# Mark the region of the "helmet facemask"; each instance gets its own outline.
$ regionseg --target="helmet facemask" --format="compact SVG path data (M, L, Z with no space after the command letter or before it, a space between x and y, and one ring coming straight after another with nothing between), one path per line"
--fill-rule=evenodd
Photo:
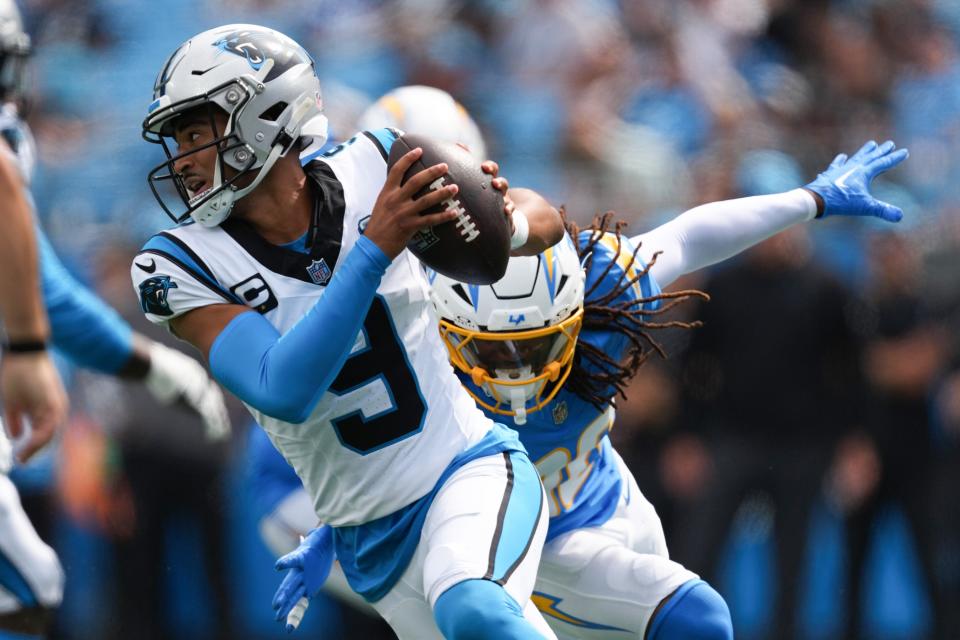
M528 412L539 410L553 399L568 376L572 367L575 346L582 324L582 309L577 309L571 316L558 324L538 329L510 332L476 332L459 327L445 320L440 320L440 332L448 349L451 361L457 368L470 376L474 384L482 389L490 402L473 394L478 403L494 413L514 416L515 424L524 425Z
M504 278L490 286L461 283L436 273L428 274L431 282L431 299L439 317L439 330L452 364L474 383L463 385L477 403L490 412L513 417L517 425L525 424L528 414L542 409L553 400L571 372L576 344L583 322L584 274L576 249L568 235L561 242L536 256L511 256Z
M236 129L236 116L251 96L243 89L243 82L231 82L215 88L199 99L194 98L169 105L147 120L162 123L155 132L144 126L143 137L148 141L162 146L167 159L153 168L148 175L148 182L155 197L165 212L177 223L182 223L192 216L206 226L214 226L226 218L234 202L255 185L245 184L241 194L239 181L255 168L257 161L255 151L238 136ZM204 192L197 194L189 190L183 176L176 171L178 161L215 146L218 152L212 182ZM174 136L178 119L195 116L198 112L208 119L212 134L211 142L178 154ZM223 112L218 105L221 100L236 103L236 108L229 114L223 132L219 131L215 115L218 110ZM233 174L224 179L228 173Z

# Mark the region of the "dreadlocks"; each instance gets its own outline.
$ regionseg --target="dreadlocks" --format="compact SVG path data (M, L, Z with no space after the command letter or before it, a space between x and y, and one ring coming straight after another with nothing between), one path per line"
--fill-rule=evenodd
M623 268L619 282L609 291L598 296L592 297L600 282L604 281L617 260L611 260L605 269L584 294L583 331L595 330L614 331L626 337L631 345L624 362L618 362L600 349L583 341L579 342L576 348L572 370L565 387L598 408L612 404L617 394L624 398L627 384L641 366L654 352L664 359L668 356L660 343L651 335L651 331L674 327L689 329L701 326L700 321L688 322L674 320L657 322L647 319L664 314L690 298L710 299L707 294L697 290L684 290L631 300L616 300L645 276L656 262L660 252L656 253L644 268L631 277L627 275L637 260L638 245ZM613 222L614 212L609 212L596 216L589 227L582 229L564 216L564 222L569 234L573 239L585 271L589 273L596 247L606 233L613 233L616 244L616 255L620 255L623 240L621 233L627 222L621 221ZM591 234L581 249L578 239L583 230ZM646 308L658 301L666 301L654 311ZM609 391L611 387L616 391L612 395Z

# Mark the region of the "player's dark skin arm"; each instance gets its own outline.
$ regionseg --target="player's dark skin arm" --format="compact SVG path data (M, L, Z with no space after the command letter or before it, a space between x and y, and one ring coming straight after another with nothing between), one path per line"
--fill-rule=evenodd
M0 194L4 203L3 233L0 233L0 253L4 272L0 282L0 314L8 340L12 342L45 342L49 337L49 327L41 293L38 265L38 253L31 212L24 193L25 188L16 168L10 158L11 151L4 147L0 152Z
M31 435L18 454L20 461L25 462L53 437L56 426L65 419L68 403L59 375L43 346L49 337L49 325L41 293L37 246L33 219L24 184L7 148L0 150L0 317L11 349L0 361L0 393L3 397L6 428L14 438L21 437L28 419L32 427Z
M496 162L487 160L481 165L484 172L494 176L492 186L505 194L505 213L510 217L514 209L519 209L526 215L529 225L529 233L527 241L523 246L511 251L511 256L531 256L539 254L562 239L564 231L563 221L557 209L537 193L529 189L519 188L510 188L506 178L498 176L499 168Z
M514 256L532 256L540 253L559 242L563 238L564 230L563 222L558 210L537 193L529 189L513 188L508 191L509 196L516 208L524 212L528 220L529 226L529 234L526 244L510 253Z

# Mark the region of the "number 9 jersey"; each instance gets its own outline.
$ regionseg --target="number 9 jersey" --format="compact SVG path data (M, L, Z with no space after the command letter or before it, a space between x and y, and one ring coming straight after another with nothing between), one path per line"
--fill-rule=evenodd
M338 527L362 524L394 512L428 494L455 456L481 441L494 425L477 407L454 374L437 331L427 283L416 259L405 250L387 268L362 326L354 328L332 327L330 333L348 331L353 345L338 375L304 422L296 425L247 407L303 481L321 521ZM316 239L307 253L301 240L282 247L268 243L242 220L234 217L211 229L190 222L151 237L134 260L131 271L142 309L152 322L163 324L192 309L215 304L241 304L261 314L283 335L312 308L361 234L386 177L386 160L396 132L383 129L360 134L303 167L317 193L315 217ZM317 334L317 342L331 337ZM346 298L337 304L355 304Z

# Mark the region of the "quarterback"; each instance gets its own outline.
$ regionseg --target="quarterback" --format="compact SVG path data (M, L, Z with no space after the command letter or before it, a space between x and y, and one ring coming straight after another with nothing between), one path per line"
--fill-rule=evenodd
M414 148L387 171L386 159L398 133L387 129L362 132L301 167L298 151L324 137L319 84L310 55L283 34L255 25L228 25L201 33L177 48L160 71L144 125L144 138L162 146L168 157L148 178L160 203L180 225L148 240L130 268L144 313L205 353L215 377L243 401L303 482L318 518L329 525L340 563L352 589L371 603L401 637L418 638L442 632L446 637L534 638L554 636L529 599L546 530L547 508L538 475L513 432L482 414L450 368L430 310L428 282L405 245L417 230L453 219L457 212L419 215L457 192L452 184L414 201L413 195L447 171L443 163L427 168L401 186L401 178L422 152ZM513 243L518 252L534 255L563 236L558 212L534 192L509 188L504 178L494 177L494 187L506 192L504 215L523 209L523 234Z

